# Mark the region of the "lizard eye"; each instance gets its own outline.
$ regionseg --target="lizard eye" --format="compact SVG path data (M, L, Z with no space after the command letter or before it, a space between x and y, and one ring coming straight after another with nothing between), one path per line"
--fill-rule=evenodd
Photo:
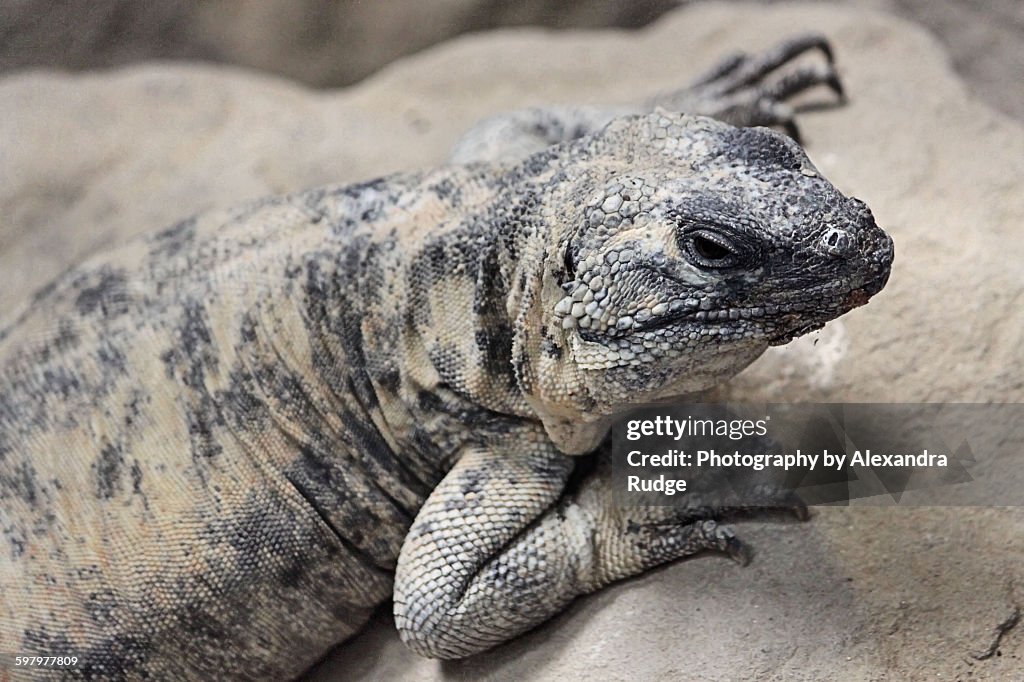
M576 266L574 260L571 246L567 246L564 253L563 261L564 271L569 281L574 280L576 273Z
M683 244L684 251L690 261L699 267L709 269L714 269L730 267L737 264L738 260L735 248L729 240L719 234L706 230L699 230L688 234L684 237Z

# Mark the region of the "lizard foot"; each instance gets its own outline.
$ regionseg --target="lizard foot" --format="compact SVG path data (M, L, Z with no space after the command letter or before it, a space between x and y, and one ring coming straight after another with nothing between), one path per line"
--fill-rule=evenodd
M834 53L828 41L822 35L810 34L790 39L758 55L736 54L725 59L687 88L655 97L650 106L710 116L734 125L745 126L778 126L799 142L800 136L795 119L796 110L786 101L817 85L826 85L844 102L845 96L843 87L834 66ZM776 72L782 67L790 65L801 56L811 51L820 51L825 61L797 65L781 74Z
M633 532L649 536L646 541L641 543L649 552L652 548L658 553L664 553L669 556L686 556L695 554L705 550L715 550L723 553L742 566L748 565L753 555L751 547L737 536L735 532L730 526L722 525L715 519L707 519L684 525L659 522L648 523L639 528L632 528Z
M771 484L761 484L747 491L742 498L742 503L721 504L693 499L693 504L680 508L656 508L648 511L653 517L631 526L633 531L642 530L642 535L649 535L647 543L661 552L682 556L694 554L704 550L712 550L723 552L740 565L748 565L753 555L752 549L738 537L732 527L722 524L727 521L739 521L775 516L794 518L799 521L807 521L810 516L806 503L794 491Z

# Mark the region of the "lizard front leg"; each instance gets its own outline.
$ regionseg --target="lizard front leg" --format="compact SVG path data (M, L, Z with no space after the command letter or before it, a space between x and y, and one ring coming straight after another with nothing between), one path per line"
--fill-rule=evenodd
M420 655L445 659L465 657L497 645L550 618L576 597L669 561L711 548L724 552L745 564L750 552L731 530L715 521L721 511L712 508L618 507L614 498L610 468L606 458L574 492L564 490L575 460L547 446L527 455L477 449L464 455L426 502L407 536L398 561L394 598L395 621L404 642Z
M614 118L625 115L649 113L660 107L672 111L713 117L736 126L779 126L795 139L799 139L794 108L786 101L816 85L826 85L842 98L843 88L833 64L833 51L824 36L811 34L793 38L757 55L736 54L725 59L686 87L651 97L635 105L610 106L544 107L514 111L483 120L470 129L456 144L449 159L456 163L483 161L514 161L552 145L578 138L601 129ZM820 51L825 61L797 65L777 73L802 55L812 51Z

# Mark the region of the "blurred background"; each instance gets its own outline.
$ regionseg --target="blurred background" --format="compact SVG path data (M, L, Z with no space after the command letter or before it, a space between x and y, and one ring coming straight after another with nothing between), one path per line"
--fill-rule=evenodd
M321 89L356 83L396 59L463 33L509 26L542 26L554 29L615 27L636 28L649 23L673 8L702 0L397 0L162 0L153 3L136 0L4 0L0 5L0 74L18 69L41 67L75 70L112 67L153 59L183 59L227 63L280 75ZM1024 120L1024 90L1019 83L1024 70L1024 0L849 0L853 4L886 10L920 23L939 37L958 72L965 77L975 94L1002 111Z

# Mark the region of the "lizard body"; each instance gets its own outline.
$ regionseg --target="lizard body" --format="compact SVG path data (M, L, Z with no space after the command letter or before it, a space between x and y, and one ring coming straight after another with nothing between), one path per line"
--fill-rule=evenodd
M469 162L494 142L462 145L463 163L346 186L328 187L201 216L86 261L37 294L0 333L0 651L80 654L79 678L293 677L362 625L375 607L393 596L401 637L418 653L451 659L484 650L546 619L577 595L703 548L741 551L731 530L682 509L615 509L606 470L600 469L575 489L565 489L576 458L598 447L615 415L634 404L697 392L732 376L764 351L862 304L885 285L893 247L862 202L846 198L818 174L797 143L777 133L659 110L642 116L600 117L587 127L560 126L560 143L503 154L505 161Z

